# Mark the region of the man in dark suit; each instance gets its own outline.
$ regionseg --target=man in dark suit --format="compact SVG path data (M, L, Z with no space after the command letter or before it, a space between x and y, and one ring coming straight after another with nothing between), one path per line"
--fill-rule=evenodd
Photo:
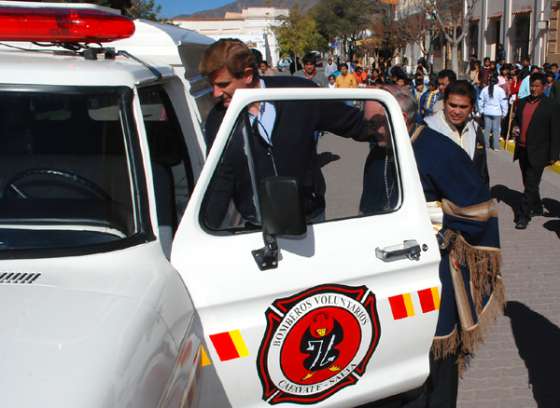
M515 228L525 230L532 216L543 214L543 208L539 192L539 188L544 168L558 160L560 153L560 114L559 105L552 100L544 97L546 79L543 73L532 73L530 79L531 95L520 100L515 117L516 148L514 154L514 161L519 159L524 187L524 192L518 213Z
M215 174L205 207L206 225L212 228L219 228L223 221L231 199L245 222L259 224L257 212L255 208L251 170L258 180L264 177L278 175L296 178L302 187L305 210L309 220L321 214L325 206L324 199L315 184L317 131L328 131L338 135L364 141L369 140L369 121L365 121L363 112L340 101L291 101L261 102L247 107L247 118L241 118ZM206 123L206 142L211 147L235 91L243 88L318 87L315 83L303 78L278 76L260 78L257 74L254 57L245 44L236 39L224 39L216 42L206 50L200 65L200 72L208 78L213 88L213 95L218 101L209 114ZM252 163L247 162L243 130L249 124L251 128L251 136L248 140L251 149Z

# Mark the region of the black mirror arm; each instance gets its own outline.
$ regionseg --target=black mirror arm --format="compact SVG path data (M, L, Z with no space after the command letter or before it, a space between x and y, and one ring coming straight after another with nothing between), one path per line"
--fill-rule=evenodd
M251 251L254 258L260 270L265 271L263 270L274 269L278 267L279 252L278 245L276 237L263 231L263 238L265 246L260 249Z

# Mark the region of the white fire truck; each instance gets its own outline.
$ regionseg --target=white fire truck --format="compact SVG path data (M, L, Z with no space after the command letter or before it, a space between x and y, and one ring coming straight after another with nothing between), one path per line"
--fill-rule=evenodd
M236 92L208 155L203 125L213 102L211 88L198 72L200 57L212 40L191 31L144 21L132 21L107 8L83 4L0 2L0 405L7 407L256 407L310 404L327 407L354 407L421 387L429 372L428 356L439 310L438 247L430 223L402 113L395 99L385 92L364 89L335 92L328 89L258 89ZM221 228L209 228L204 215L207 196L213 191L213 180L247 105L258 103L301 103L353 99L357 110L364 99L378 101L387 112L397 201L371 213L355 210L350 214L329 203L335 188L328 186L325 222L303 222L293 179L273 180L256 203L258 222L242 223L233 203ZM367 144L333 138L359 148L358 154L368 153ZM344 160L345 156L325 168L327 180ZM246 157L251 168L250 145Z

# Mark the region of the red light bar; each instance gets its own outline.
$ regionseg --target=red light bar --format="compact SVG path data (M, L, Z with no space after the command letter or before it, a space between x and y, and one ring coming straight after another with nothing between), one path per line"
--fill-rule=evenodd
M0 41L54 42L61 42L102 43L130 37L134 32L135 26L132 20L123 16L94 9L39 8L10 7L0 7Z

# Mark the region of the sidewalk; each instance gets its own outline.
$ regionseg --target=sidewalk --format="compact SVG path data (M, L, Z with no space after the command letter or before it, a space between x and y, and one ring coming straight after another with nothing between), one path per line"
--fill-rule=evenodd
M462 408L486 408L506 407L511 408L560 407L560 386L558 382L560 365L560 256L560 175L547 168L543 177L541 192L545 205L555 216L550 218L538 217L533 219L525 231L514 230L512 207L516 207L522 192L521 176L518 164L512 162L512 156L502 150L497 152L489 151L488 159L493 196L499 200L500 229L503 253L502 273L505 283L508 302L505 316L500 317L486 336L486 340L473 360L460 384L458 406Z

